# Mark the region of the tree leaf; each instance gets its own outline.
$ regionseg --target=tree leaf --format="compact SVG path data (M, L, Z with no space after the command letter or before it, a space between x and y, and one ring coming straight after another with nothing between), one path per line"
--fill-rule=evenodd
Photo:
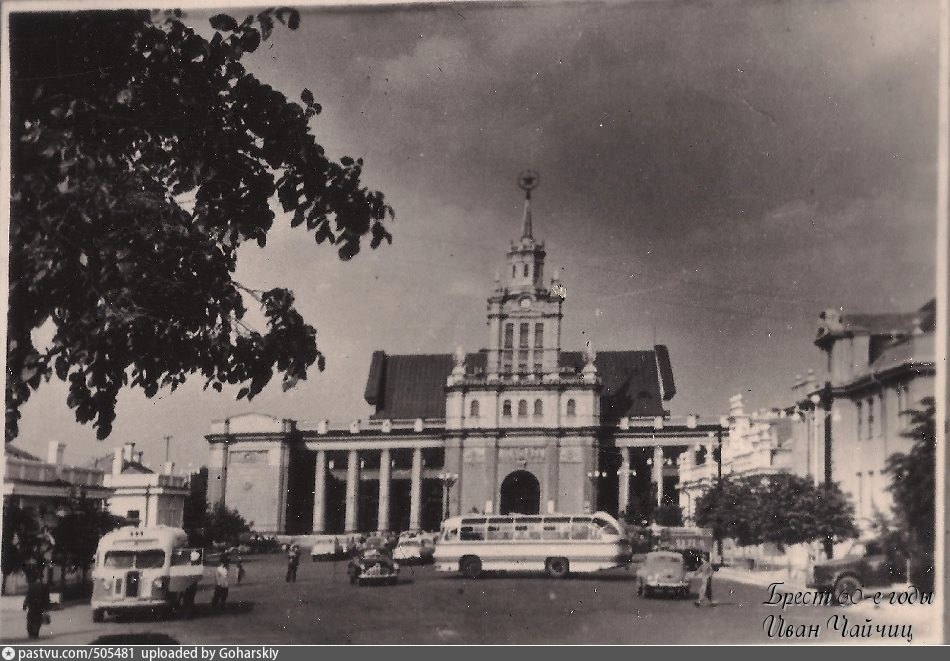
M209 19L209 23L215 30L222 31L235 31L238 27L237 21L232 17L226 14L222 13L214 16Z

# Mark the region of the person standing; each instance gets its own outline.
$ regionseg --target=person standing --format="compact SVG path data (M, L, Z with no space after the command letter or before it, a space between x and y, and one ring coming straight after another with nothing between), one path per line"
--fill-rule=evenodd
M26 623L28 636L33 639L38 638L41 626L44 622L48 623L48 617L47 612L50 605L50 595L48 586L43 580L43 568L34 569L30 568L26 570L27 579L29 583L22 610L26 611Z
M236 561L237 577L237 583L240 585L245 575L245 570L244 570L242 558L238 556Z
M286 576L286 582L296 582L297 572L299 565L300 554L299 545L293 544L288 551L288 564Z
M211 604L212 608L219 608L222 610L225 608L229 589L229 559L225 555L221 560L215 572L215 587Z
M700 564L694 575L701 579L698 589L697 599L695 603L696 608L702 606L704 597L709 602L710 606L714 606L712 592L712 587L711 583L713 572L712 564L707 556L704 553L701 557Z

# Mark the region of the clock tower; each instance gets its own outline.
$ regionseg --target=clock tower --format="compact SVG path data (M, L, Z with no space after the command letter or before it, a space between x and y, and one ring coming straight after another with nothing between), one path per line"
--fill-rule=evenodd
M496 289L488 300L488 324L490 332L488 347L488 378L509 379L516 376L520 379L534 377L539 379L546 375L557 373L560 344L560 329L562 298L557 275L551 279L550 287L545 287L543 268L546 255L543 242L536 241L533 235L531 193L539 184L538 174L526 170L518 178L519 187L525 191L525 198L520 239L512 242L507 253L507 265L504 284L500 278L496 279Z

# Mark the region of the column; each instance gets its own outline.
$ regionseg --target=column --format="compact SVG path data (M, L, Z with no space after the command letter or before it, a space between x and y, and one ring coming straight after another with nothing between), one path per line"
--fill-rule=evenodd
M619 515L622 519L626 512L629 501L630 460L630 448L623 447L619 449L621 453L621 462L620 471L618 475L618 509Z
M381 450L380 458L378 516L377 529L381 531L387 531L390 527L389 519L390 503L391 461L390 450L386 448Z
M662 446L654 446L653 463L653 470L654 480L656 483L656 501L658 506L663 502L663 455Z
M422 452L421 448L414 448L413 453L411 476L410 501L410 516L409 529L414 530L421 528L420 527L422 474Z
M325 530L325 508L326 486L326 454L324 450L318 450L316 454L314 486L313 522L312 529L314 533L323 533Z
M497 439L494 439L489 447L485 447L486 455L486 464L488 489L487 494L490 500L479 506L479 510L484 506L486 514L498 513L500 510L500 498L498 472L498 452Z
M349 533L358 531L358 483L359 479L358 468L358 463L359 459L357 450L350 450L348 454L345 509L345 532Z

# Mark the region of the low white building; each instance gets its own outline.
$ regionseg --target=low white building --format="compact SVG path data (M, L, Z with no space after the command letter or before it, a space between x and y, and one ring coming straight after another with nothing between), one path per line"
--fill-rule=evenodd
M141 462L142 452L135 453L135 443L127 443L123 446L114 450L112 473L105 476L104 485L114 491L108 501L108 508L111 513L138 522L143 526L167 525L177 527L182 527L185 498L189 495L189 477L174 474L174 463L165 463L161 473L155 473Z
M65 444L52 440L48 445L48 455L45 461L8 443L4 449L4 471L2 483L3 502L11 501L23 509L32 510L43 522L47 519L52 522L56 512L77 498L83 497L95 501L104 501L112 493L103 483L103 472L91 468L67 465L64 461Z

